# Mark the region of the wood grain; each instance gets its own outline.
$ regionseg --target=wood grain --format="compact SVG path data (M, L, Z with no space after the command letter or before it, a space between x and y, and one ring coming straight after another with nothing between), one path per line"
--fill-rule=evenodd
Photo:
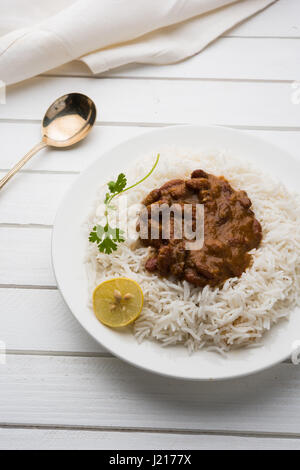
M26 224L53 225L56 213L64 195L78 176L76 173L101 156L100 149L106 150L118 141L118 135L116 131L116 139L112 139L113 128L101 128L96 128L84 151L82 147L68 152L56 152L52 150L46 150L29 165L24 172L19 173L6 187L1 193L0 216L0 224ZM300 140L300 132L257 132L250 132L278 144L290 150L293 155L298 156L298 151ZM9 166L9 160L15 159L12 149L9 145L8 139L4 138L3 146L6 150L6 156L7 166ZM132 128L129 133L119 132L119 141L130 135L140 135L140 128ZM31 124L24 127L19 126L19 130L25 135L27 127L31 128L37 125ZM64 168L62 173L52 174L51 170ZM102 136L107 145L101 147ZM43 168L43 174L34 171ZM4 176L5 172L0 170L0 177ZM6 124L10 130L13 124ZM103 165L108 164L103 158ZM50 171L48 174L46 168ZM7 135L10 135L8 130Z
M40 121L46 108L56 97L72 90L84 92L94 98L99 109L97 126L85 143L69 151L43 151L1 193L0 216L0 340L5 342L9 351L6 364L0 367L0 449L94 449L143 449L148 448L165 449L300 449L300 369L290 364L282 364L263 373L238 380L216 383L191 383L167 379L140 371L111 356L89 337L73 317L58 292L51 265L51 228L56 210L65 192L80 172L108 149L124 140L167 124L194 123L209 123L245 128L247 132L260 136L298 156L300 140L300 107L291 103L291 81L299 80L300 0L280 0L269 8L227 33L199 55L175 65L157 67L133 65L109 72L96 79L88 77L90 71L81 63L73 63L40 77L9 88L6 106L0 106L0 127L1 143L0 170L7 170L40 139Z
M114 431L105 430L101 431L44 429L22 429L0 428L0 449L9 450L114 450L143 450L147 449L166 450L194 450L250 450L254 449L265 450L300 450L300 439L290 438L250 437L222 435L189 434L171 433Z
M181 80L125 79L120 78L95 80L79 77L38 77L21 84L15 85L9 88L6 105L0 108L0 119L13 119L40 120L48 106L60 95L67 93L71 89L75 89L79 92L86 93L94 100L99 110L98 122L147 123L161 124L172 123L198 123L243 126L260 126L299 127L300 107L292 103L291 97L293 90L290 83L272 82L206 81L190 81L183 84Z
M37 289L22 289L0 288L0 303L1 307L0 326L0 340L5 342L7 349L25 352L31 352L35 351L53 353L68 354L108 354L105 349L93 340L85 331L76 320L63 300L59 290Z
M95 127L90 135L85 142L68 150L61 151L49 148L42 151L26 165L25 171L45 171L80 172L100 157L106 151L126 140L144 133L153 131L156 127L128 126L100 126ZM1 140L0 170L7 170L22 156L23 156L40 137L40 124L27 122L13 123L8 123L0 122ZM261 138L279 146L288 151L296 157L299 153L300 141L300 131L283 131L243 130L247 133ZM18 139L14 139L12 144L12 135L18 135ZM14 192L10 194L10 198L14 198Z
M8 355L6 365L1 365L0 384L0 423L82 426L148 429L163 429L205 431L245 432L292 433L299 435L300 401L299 395L300 379L300 369L296 366L283 364L259 374L231 381L217 382L191 382L168 379L144 372L113 358L96 358Z
M244 22L239 26L228 32L227 35L239 37L259 36L262 37L300 37L300 4L298 0L280 0L275 3L250 19Z
M0 284L11 284L45 286L56 286L51 263L51 230L47 229L43 229L21 228L17 229L8 227L0 227L0 240L1 252L0 275Z
M69 149L60 150L49 148L43 150L23 168L27 171L71 171L80 172L97 159L106 151L124 141L132 137L154 130L150 127L128 126L96 126L84 142ZM30 149L40 138L41 127L39 123L21 122L15 123L11 123L0 122L1 140L0 170L8 169ZM15 134L19 138L12 140L11 136Z
M64 195L74 181L77 175L65 174L40 174L22 173L14 177L14 178L1 193L0 218L0 223L35 224L42 224L46 225L53 224L56 212L61 201ZM0 177L4 176L5 172L0 172Z

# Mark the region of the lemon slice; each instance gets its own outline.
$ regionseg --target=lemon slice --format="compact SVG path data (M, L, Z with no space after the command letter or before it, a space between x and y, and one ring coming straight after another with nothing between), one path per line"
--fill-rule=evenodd
M93 296L93 309L98 320L107 326L116 328L126 326L135 321L139 316L143 306L144 299L142 290L138 283L128 278L121 277L105 281L98 285L94 291Z

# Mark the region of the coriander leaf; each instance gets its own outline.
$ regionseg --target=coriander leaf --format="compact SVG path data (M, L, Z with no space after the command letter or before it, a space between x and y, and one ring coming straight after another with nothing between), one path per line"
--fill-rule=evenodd
M100 225L97 225L96 230L97 235L100 241L102 239L103 235L106 230L104 229L106 228Z
M121 236L124 232L118 228L112 228L107 224L104 226L98 225L94 227L92 232L91 232L89 237L89 241L93 243L97 243L98 248L100 252L103 252L109 254L116 250L117 246L116 242L120 243L126 240Z
M137 186L150 177L150 176L153 172L158 164L160 158L160 154L157 154L157 157L153 166L149 173L144 177L140 180L132 185L126 188L121 191L123 193Z
M108 187L111 193L118 193L122 191L126 186L127 182L127 180L124 174L122 173L120 173L116 181L117 182L111 181L108 183Z
M119 229L120 228L116 228L115 231L116 232L115 235L114 241L120 242L124 242L125 240L122 236L123 233L124 235L124 231Z
M104 199L104 204L106 204L110 201L109 200L111 197L110 193L106 193L105 200Z
M116 192L115 189L116 183L114 181L110 181L107 185L109 189L109 190L111 193L115 193Z
M124 232L117 227L115 228L110 227L108 219L109 210L116 210L116 207L110 204L113 198L119 194L129 190L146 180L154 171L159 161L160 155L158 154L155 162L149 173L144 177L133 185L126 188L127 181L126 176L122 173L119 174L116 181L109 181L108 186L109 192L106 193L104 201L105 207L106 205L104 214L106 218L106 225L104 226L98 225L94 227L89 236L89 241L92 243L97 243L98 248L101 253L109 254L113 251L117 250L117 244L125 241L123 236Z
M124 231L118 228L113 228L109 227L108 232L108 236L110 236L113 241L119 242L123 242L126 240L120 235L124 234Z
M96 242L100 241L97 235L97 228L96 225L93 229L93 231L91 231L89 237L89 241L93 243Z
M117 249L117 246L111 238L107 237L106 236L100 244L98 244L99 251L108 254L110 254Z
M106 207L107 210L116 210L117 208L117 206L111 204L107 204Z

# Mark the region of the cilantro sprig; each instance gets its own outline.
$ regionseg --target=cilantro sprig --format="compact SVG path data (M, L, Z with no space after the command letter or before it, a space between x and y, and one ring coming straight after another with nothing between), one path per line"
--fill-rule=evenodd
M106 193L104 201L105 207L105 211L104 213L106 221L105 225L96 225L90 233L89 240L92 243L96 243L100 252L103 253L110 254L117 249L118 245L117 244L125 241L124 236L124 231L117 227L113 228L109 225L109 210L114 210L116 209L111 203L115 197L135 187L147 179L152 174L156 167L160 158L160 154L158 154L155 162L149 173L143 178L134 184L126 188L127 183L127 179L124 173L119 174L116 181L111 181L107 184L108 188L108 192Z
M117 244L125 241L126 240L122 237L123 231L118 228L112 229L107 222L105 226L99 225L95 226L91 232L89 237L89 241L93 243L97 243L99 251L102 253L110 254L117 249Z

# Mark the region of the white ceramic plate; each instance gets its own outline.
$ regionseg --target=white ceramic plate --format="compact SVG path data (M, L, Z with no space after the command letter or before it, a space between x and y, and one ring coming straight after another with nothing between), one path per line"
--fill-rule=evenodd
M220 127L186 126L178 126L160 129L137 137L123 143L103 155L80 175L65 197L56 217L53 233L52 248L53 264L58 286L66 302L77 319L89 334L115 355L134 365L153 372L182 379L207 380L226 379L245 375L262 370L286 359L290 356L294 342L300 339L300 309L291 312L290 320L276 325L264 338L263 345L257 348L241 350L229 353L225 359L214 352L201 351L189 356L186 349L181 346L162 348L160 344L147 341L140 345L128 331L120 332L108 328L98 322L93 313L87 306L87 280L83 261L86 244L86 240L81 227L96 196L96 192L100 185L107 182L112 174L117 175L135 160L150 152L157 153L166 145L172 145L191 148L196 150L225 149L235 156L247 159L258 165L261 169L278 178L290 189L297 189L300 170L300 163L282 150L264 141L239 131Z

